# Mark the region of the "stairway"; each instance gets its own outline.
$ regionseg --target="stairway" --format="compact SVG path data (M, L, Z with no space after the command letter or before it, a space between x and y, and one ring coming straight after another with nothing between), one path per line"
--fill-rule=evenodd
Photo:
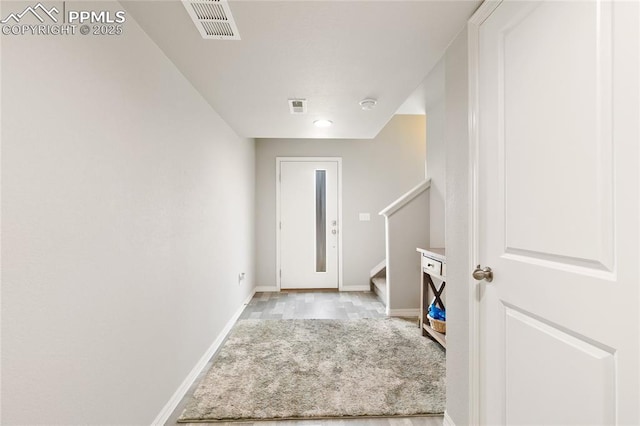
M387 316L394 317L412 317L420 314L420 276L417 272L418 258L416 251L416 247L429 247L430 179L425 179L382 210L379 214L385 217L385 261L372 270L371 279L373 289L380 299L385 303ZM384 276L382 280L373 279Z
M370 275L371 288L386 307L387 304L387 292L386 269L386 258L377 265L371 270Z

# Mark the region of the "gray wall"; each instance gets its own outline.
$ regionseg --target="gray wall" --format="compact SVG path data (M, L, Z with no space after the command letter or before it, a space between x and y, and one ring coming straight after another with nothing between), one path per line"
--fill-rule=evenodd
M393 214L388 217L387 266L388 302L386 312L392 316L419 316L420 303L421 256L415 249L429 247L429 209L430 189L427 189Z
M470 205L470 190L469 186L470 174L468 129L468 78L467 31L463 30L446 51L446 115L445 137L446 157L446 216L447 294L447 412L456 425L469 425L469 394L470 390L469 375L469 313L470 293L473 288L470 283L471 270L469 229Z
M425 108L426 120L426 176L431 179L430 196L430 247L435 248L445 248L445 189L446 185L445 158L445 95L445 60L443 57L427 76L424 83L430 90Z
M254 262L254 141L237 137L129 16L122 36L2 36L2 321L2 424L150 424L252 290ZM238 285L237 273L247 272L247 281ZM92 2L85 9L105 8ZM14 4L3 4L3 14Z
M425 137L425 127L424 116L401 115L393 117L384 129L373 140L276 139L260 139L256 141L256 240L257 260L256 282L258 286L275 287L276 245L275 222L275 166L275 158L279 156L308 157L322 157L327 156L343 158L343 221L341 230L343 239L343 262L344 286L346 290L354 286L369 286L369 271L385 257L385 242L384 219L377 213L389 204L424 179ZM361 213L371 213L371 222L360 222L357 215Z
M471 289L469 275L471 271L469 228L470 202L469 178L470 174L468 131L468 90L467 29L458 34L441 59L422 83L429 88L425 101L426 121L426 147L427 176L431 178L430 199L430 246L436 248L446 247L447 267L447 413L457 426L469 424L469 394L470 390L469 375L469 306Z

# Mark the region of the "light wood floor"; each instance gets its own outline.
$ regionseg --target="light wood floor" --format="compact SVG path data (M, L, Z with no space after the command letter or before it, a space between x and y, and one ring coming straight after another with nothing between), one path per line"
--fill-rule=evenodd
M246 307L240 318L245 319L340 319L375 318L385 317L384 307L375 294L370 292L328 292L324 291L310 292L291 291L278 293L257 293ZM201 379L209 368L216 355L214 355L208 364L169 418L168 426L186 425L247 426L442 426L443 416L423 417L405 417L353 419L271 421L220 423L177 423L177 420Z

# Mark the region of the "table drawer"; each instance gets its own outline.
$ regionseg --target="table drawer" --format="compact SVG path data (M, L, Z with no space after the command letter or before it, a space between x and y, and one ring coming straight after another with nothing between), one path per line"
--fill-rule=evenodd
M422 267L425 273L431 273L439 275L442 275L442 264L441 262L428 257L423 255L422 258Z

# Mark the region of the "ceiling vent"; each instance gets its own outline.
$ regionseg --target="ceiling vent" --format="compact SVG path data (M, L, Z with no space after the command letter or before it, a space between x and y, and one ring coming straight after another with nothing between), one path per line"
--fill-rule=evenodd
M226 0L182 0L183 5L192 19L198 30L204 39L227 40L240 40L240 36L228 3Z
M306 114L307 110L307 100L305 99L290 99L288 100L290 112L292 114Z

